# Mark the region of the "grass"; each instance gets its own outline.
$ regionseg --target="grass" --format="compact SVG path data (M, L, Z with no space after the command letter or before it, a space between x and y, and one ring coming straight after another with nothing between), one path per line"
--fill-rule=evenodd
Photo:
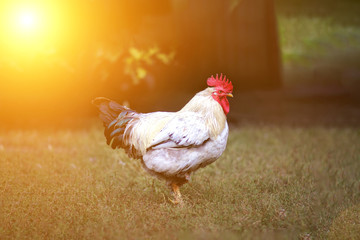
M360 230L359 214L360 210L360 129L356 127L292 127L248 124L231 130L227 150L217 162L199 171L194 175L191 183L183 186L182 190L186 203L183 208L175 207L167 200L171 193L164 183L147 175L136 160L128 159L122 151L113 151L106 145L100 124L85 130L0 131L0 239L239 239L310 239L355 239Z

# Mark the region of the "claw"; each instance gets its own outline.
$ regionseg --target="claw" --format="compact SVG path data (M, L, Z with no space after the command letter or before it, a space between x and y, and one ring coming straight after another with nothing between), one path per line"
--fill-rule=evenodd
M183 201L178 199L170 199L169 197L169 201L175 205L178 205L183 206Z

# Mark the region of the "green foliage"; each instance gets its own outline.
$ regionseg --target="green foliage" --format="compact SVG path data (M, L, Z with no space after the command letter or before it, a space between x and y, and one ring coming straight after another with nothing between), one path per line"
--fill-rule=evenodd
M314 85L318 82L321 82L333 84L334 79L344 85L349 81L346 76L360 68L360 14L360 2L351 0L337 1L331 0L327 1L323 0L313 1L289 0L275 0L278 18L279 32L283 63L284 63L285 84L302 83L305 79ZM356 85L360 85L360 82L357 81Z
M0 139L0 239L213 239L293 239L311 237L318 239L341 236L352 236L347 234L358 231L360 227L357 216L360 196L360 133L359 128L336 128L314 127L299 128L243 125L240 129L231 129L227 150L217 162L197 172L192 178L192 182L181 187L186 204L182 209L173 205L167 200L171 193L164 183L151 177L142 169L139 161L130 159L121 151L114 151L105 144L102 127L98 124L85 131L81 130L73 131L64 130L52 131L1 131Z
M360 53L360 26L343 26L336 23L336 21L329 17L288 16L279 16L279 22L283 59L286 64L296 63L313 64L314 60L330 58L335 54L342 52L354 51Z
M124 73L132 78L134 84L137 84L147 76L148 76L148 72L147 67L152 65L161 63L167 65L168 65L173 61L175 56L175 52L173 51L169 53L162 53L158 47L153 47L146 50L142 50L134 47L130 47L128 53L129 51L129 55L124 59L125 64L124 69Z
M156 47L145 48L143 49L134 46L129 48L118 46L113 49L106 47L99 47L97 51L94 67L94 70L105 61L109 62L111 66L120 63L120 67L123 68L122 73L130 77L133 84L137 85L143 80L151 74L151 68L161 65L169 65L173 63L175 56L175 50L168 53L163 52L160 48ZM112 68L108 66L102 69L100 76L100 80L105 80L110 76L117 73L112 72Z

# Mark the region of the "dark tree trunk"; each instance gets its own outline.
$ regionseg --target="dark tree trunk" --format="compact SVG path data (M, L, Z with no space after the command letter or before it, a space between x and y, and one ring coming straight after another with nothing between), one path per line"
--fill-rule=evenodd
M210 74L223 72L235 83L236 89L240 90L276 88L282 86L281 73L281 63L276 18L274 10L274 2L271 0L240 0L238 4L234 9L230 9L230 1L206 0L199 0L195 1L189 1L186 8L178 10L176 19L178 31L178 37L181 41L179 52L180 61L182 66L185 66L180 75L183 74L185 78L189 79L189 85L194 86L193 79L199 79L202 81Z

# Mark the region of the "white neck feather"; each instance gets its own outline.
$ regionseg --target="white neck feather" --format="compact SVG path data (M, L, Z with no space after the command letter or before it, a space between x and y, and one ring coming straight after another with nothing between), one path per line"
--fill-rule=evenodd
M226 116L221 106L211 95L213 91L212 88L208 88L196 94L180 111L181 112L187 111L196 112L202 114L206 120L207 126L210 132L211 137L214 138L218 136L222 131L225 127L226 123Z

